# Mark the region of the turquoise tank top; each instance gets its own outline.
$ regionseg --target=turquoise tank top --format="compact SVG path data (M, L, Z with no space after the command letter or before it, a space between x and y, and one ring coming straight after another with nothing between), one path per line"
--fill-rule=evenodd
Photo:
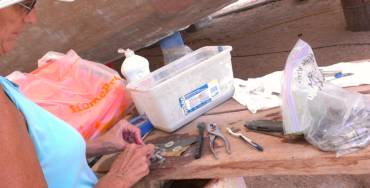
M49 188L91 188L97 183L97 179L95 175L88 165L86 159L85 153L86 145L81 135L73 128L47 111L43 109L31 101L21 94L16 85L11 82L4 77L0 77L0 83L7 94L20 111L22 112L26 120L30 136L37 153L38 159L42 168L43 173Z

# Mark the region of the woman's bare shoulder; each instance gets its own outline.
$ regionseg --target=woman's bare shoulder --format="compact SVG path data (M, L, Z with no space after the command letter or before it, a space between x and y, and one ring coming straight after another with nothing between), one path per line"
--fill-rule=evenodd
M46 187L46 183L32 142L29 136L25 120L21 112L16 107L14 103L10 100L1 87L0 88L0 106L1 110L0 117L0 147L3 151L0 155L0 165L3 169L0 173L0 187L28 187L32 185L31 187ZM7 177L13 177L11 178L5 178Z

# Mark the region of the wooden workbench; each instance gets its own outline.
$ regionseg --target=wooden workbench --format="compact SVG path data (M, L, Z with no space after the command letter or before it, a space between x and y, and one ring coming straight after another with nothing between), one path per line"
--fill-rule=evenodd
M183 159L162 168L152 169L149 178L155 180L186 179L208 179L238 176L254 176L277 175L313 175L336 174L366 174L370 173L370 149L365 149L356 153L337 158L335 153L323 152L319 150L302 139L294 141L267 135L260 134L248 131L242 126L246 120L265 119L272 119L279 118L280 110L278 108L260 112L256 114L252 114L232 99L216 108L175 132L177 134L189 133L196 135L197 131L196 125L200 122L215 123L222 128L224 135L226 135L231 145L232 154L228 155L223 147L218 147L216 150L219 155L219 160L214 159L213 155L208 150L208 141L204 145L206 153L200 160L193 160L193 151L189 151ZM226 127L236 127L241 128L246 135L264 147L264 152L258 152L239 139L231 136L225 131ZM349 89L368 94L370 86L362 86ZM154 131L146 140L150 140L167 134L160 131Z
M228 155L220 144L216 149L219 157L217 161L210 152L207 140L205 140L204 150L204 154L201 159L193 160L193 148L191 148L180 158L176 160L169 160L162 166L153 167L149 176L145 178L146 182L162 180L191 179L208 179L243 176L291 175L319 175L342 174L366 174L370 173L370 149L365 149L355 153L338 158L336 157L335 153L323 152L301 139L295 140L287 140L282 138L251 132L244 128L243 125L246 120L269 119L276 119L280 117L280 109L277 108L260 112L256 114L252 114L242 106L232 99L212 110L175 132L177 134L181 134L188 133L192 135L197 135L197 130L196 126L199 122L214 123L221 127L223 132L227 137L231 145L232 154ZM264 147L264 152L258 152L239 139L231 136L225 130L226 127L237 127L242 129L243 133ZM151 140L170 134L155 130L145 141ZM366 94L370 94L370 86L362 86L349 89Z

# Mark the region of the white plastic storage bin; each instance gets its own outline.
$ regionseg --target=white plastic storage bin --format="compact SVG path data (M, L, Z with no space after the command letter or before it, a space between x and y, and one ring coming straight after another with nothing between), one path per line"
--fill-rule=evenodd
M201 48L153 72L149 75L138 81L128 84L127 87L136 103L135 104L146 113L152 124L157 128L167 132L172 132L223 102L231 98L234 92L233 81L233 74L230 53L233 47L229 46L211 46Z

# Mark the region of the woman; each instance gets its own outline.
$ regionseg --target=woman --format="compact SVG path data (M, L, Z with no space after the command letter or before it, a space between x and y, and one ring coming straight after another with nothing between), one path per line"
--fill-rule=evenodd
M12 83L0 76L0 106L2 110L0 117L0 143L2 151L0 155L0 166L2 167L0 179L0 187L119 187L130 187L149 173L149 159L153 152L153 146L143 144L138 130L123 120L109 132L97 139L96 143L88 143L87 146L79 133L65 123L25 98ZM34 8L37 0L0 0L0 55L4 55L14 47L15 41L23 30L26 24L35 24L37 19ZM86 153L90 156L118 150L123 149L123 151L117 158L108 174L98 181L86 162ZM128 144L123 141L121 135L135 135L135 144Z

